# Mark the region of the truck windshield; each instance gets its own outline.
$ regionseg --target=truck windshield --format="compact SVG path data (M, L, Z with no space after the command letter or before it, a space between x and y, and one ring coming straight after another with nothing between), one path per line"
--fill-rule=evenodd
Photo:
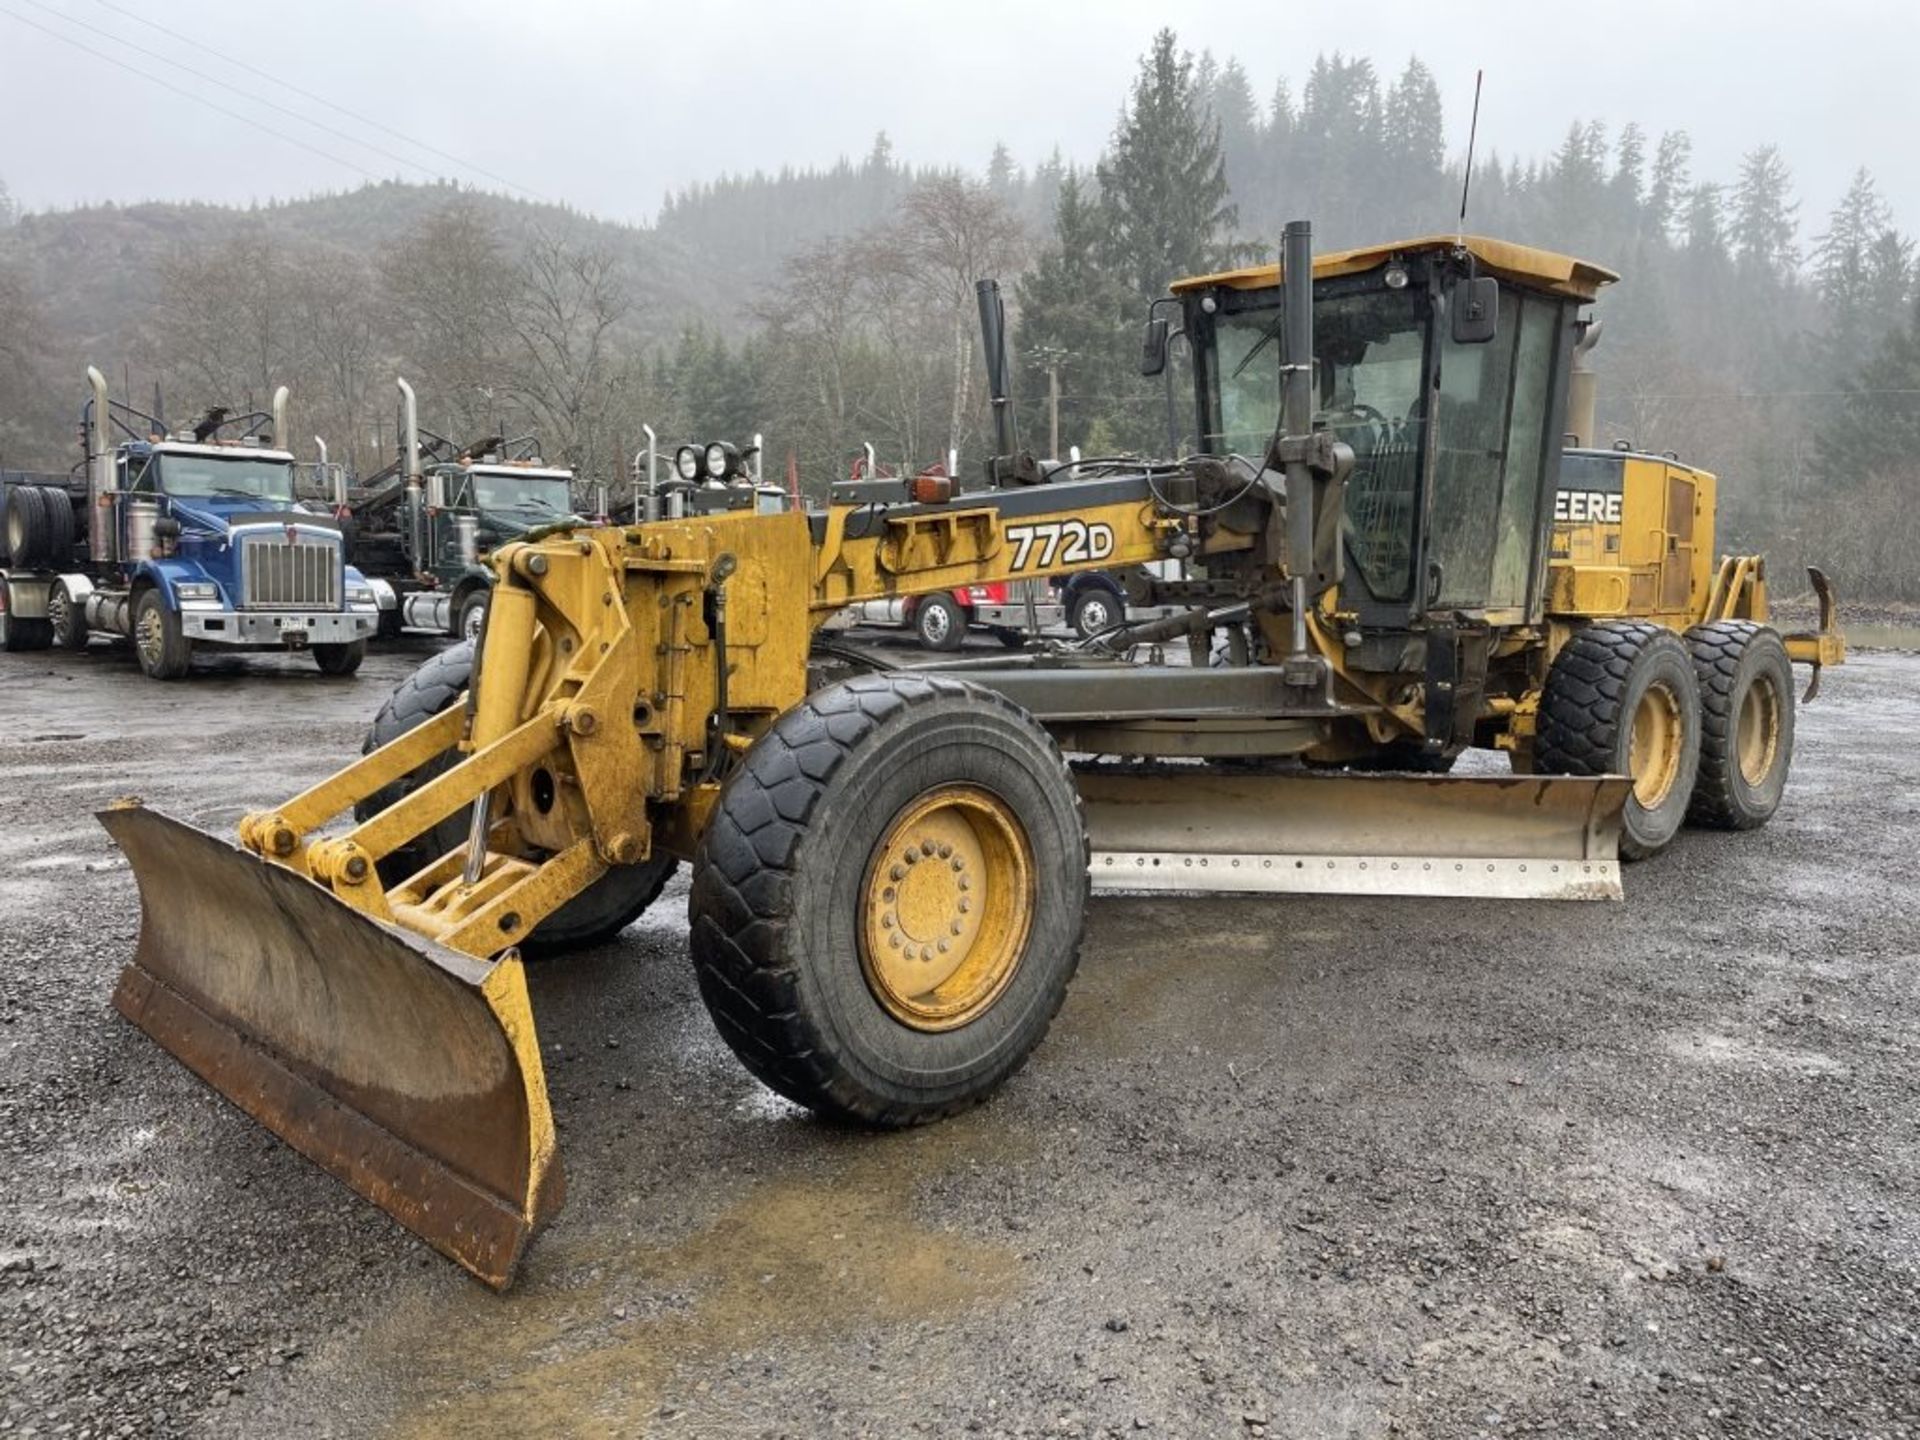
M1411 287L1397 291L1381 288L1316 299L1314 315L1316 365L1315 425L1330 430L1354 450L1355 466L1345 488L1348 548L1370 591L1382 601L1405 599L1411 585L1413 522L1425 420L1420 401L1426 330L1424 293ZM1224 315L1217 321L1213 377L1211 451L1261 455L1277 425L1280 401L1280 306L1269 304Z
M481 509L526 509L564 515L571 513L570 485L567 480L550 476L538 477L512 472L486 471L475 469L470 475L474 504Z
M159 473L159 486L165 493L184 498L223 498L250 499L281 505L294 501L294 482L291 464L285 461L175 453L162 453L153 457Z

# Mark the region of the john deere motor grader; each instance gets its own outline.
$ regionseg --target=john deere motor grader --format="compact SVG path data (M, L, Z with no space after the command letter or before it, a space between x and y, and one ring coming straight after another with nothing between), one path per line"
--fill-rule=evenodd
M884 1127L930 1121L978 1101L1021 1065L1064 1000L1091 888L1617 896L1617 854L1655 851L1688 813L1709 826L1761 824L1779 800L1793 734L1789 660L1837 661L1831 633L1783 640L1767 627L1760 562L1711 563L1712 477L1651 458L1626 463L1619 533L1549 559L1579 310L1612 275L1584 263L1490 240L1425 240L1320 258L1303 223L1289 226L1283 265L1184 282L1175 293L1195 359L1202 452L1165 463L1084 462L1068 480L1020 452L1006 404L998 290L981 290L1001 442L984 490L956 495L945 478L845 485L819 513L728 512L593 529L566 523L499 547L494 595L479 645L446 652L395 694L362 758L303 794L244 819L237 847L130 802L102 813L142 887L144 929L115 995L120 1009L239 1106L486 1281L503 1286L562 1188L521 951L562 951L611 934L654 899L677 863L691 864L691 953L716 1027L754 1076L818 1113ZM826 618L857 601L1175 557L1205 572L1154 597L1186 608L1080 647L898 671L814 640ZM1504 748L1516 774L1473 778L1436 773L1469 744ZM1166 663L1186 645L1222 663Z

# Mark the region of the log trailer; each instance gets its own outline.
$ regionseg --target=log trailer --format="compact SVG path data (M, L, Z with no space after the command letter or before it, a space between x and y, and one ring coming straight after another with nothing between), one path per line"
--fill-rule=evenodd
M1574 348L1607 270L1510 243L1448 236L1312 257L1308 226L1293 223L1282 264L1183 281L1174 294L1194 355L1202 451L1162 462L1085 463L1065 482L1020 450L1009 415L984 489L958 494L944 478L874 481L814 512L725 512L595 528L559 522L497 549L493 598L478 644L445 652L396 694L359 759L307 791L245 817L235 845L128 801L101 813L139 879L144 924L114 1003L230 1100L485 1281L502 1287L561 1196L561 1169L521 956L602 940L655 900L676 865L691 865L690 944L701 993L719 1032L755 1077L819 1114L882 1128L929 1122L978 1102L1023 1065L1066 998L1091 891L1225 891L1602 898L1620 895L1619 857L1654 854L1687 822L1734 830L1764 823L1779 803L1793 741L1790 662L1837 663L1837 633L1783 637L1768 625L1764 563L1713 555L1713 477L1646 456L1626 463L1618 543L1557 560L1551 552ZM1076 645L901 669L817 635L830 616L858 602L1174 558L1202 571L1153 597L1180 609ZM997 289L982 287L996 402L1006 394ZM1441 774L1470 745L1504 752L1512 774Z

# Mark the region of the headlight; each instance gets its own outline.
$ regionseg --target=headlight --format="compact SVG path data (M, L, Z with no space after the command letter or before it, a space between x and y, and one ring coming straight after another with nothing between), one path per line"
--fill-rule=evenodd
M714 442L707 446L704 453L704 466L706 475L713 480L727 480L734 471L737 461L737 453L732 446L721 442Z
M697 481L700 472L701 454L699 448L693 445L683 445L676 451L674 464L676 472L680 479L690 482Z
M374 591L369 587L355 587L348 590L348 599L350 604L357 605L373 605L377 603Z
M218 587L214 582L177 582L174 588L177 599L184 601L216 601L220 598Z

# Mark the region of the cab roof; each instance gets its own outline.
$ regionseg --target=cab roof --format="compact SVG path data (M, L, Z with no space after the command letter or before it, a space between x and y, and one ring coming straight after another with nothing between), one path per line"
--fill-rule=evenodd
M1431 236L1316 255L1313 263L1316 280L1365 272L1394 259L1464 248L1487 270L1509 280L1581 301L1592 301L1601 287L1619 280L1619 276L1608 269L1576 258L1488 237ZM1282 276L1278 263L1243 268L1177 280L1170 287L1175 295L1209 288L1256 289L1277 286Z

